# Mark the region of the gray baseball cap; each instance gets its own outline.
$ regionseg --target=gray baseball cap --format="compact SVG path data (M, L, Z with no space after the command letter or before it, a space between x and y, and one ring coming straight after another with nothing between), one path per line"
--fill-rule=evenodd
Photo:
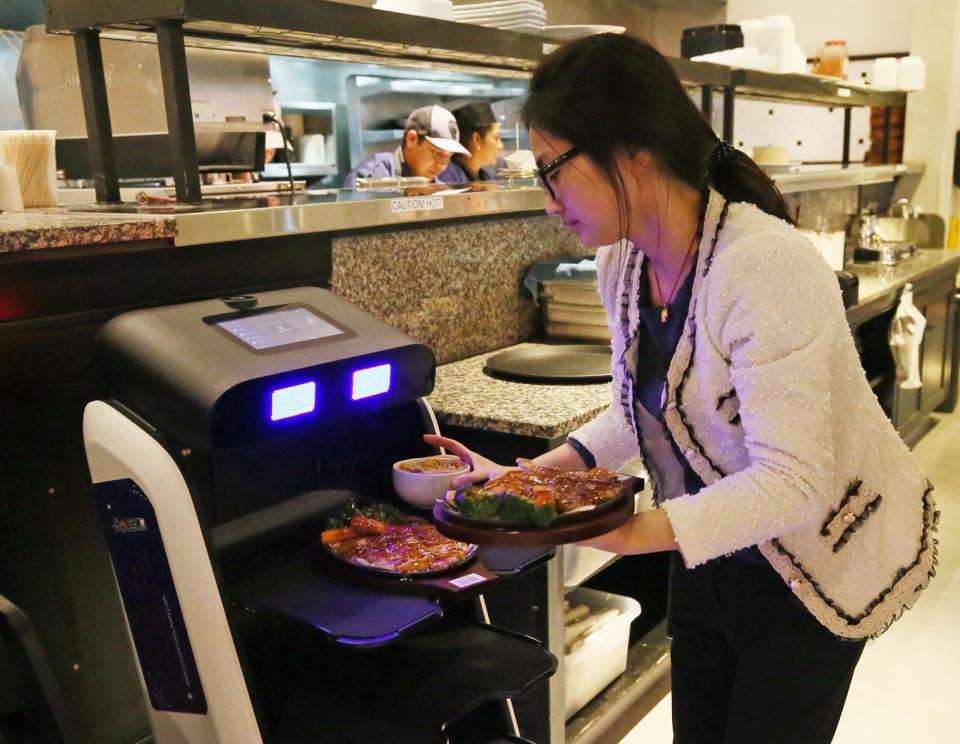
M405 124L405 130L413 130L439 149L452 153L457 153L469 156L470 152L459 142L459 129L454 115L446 109L436 105L417 108L408 117Z

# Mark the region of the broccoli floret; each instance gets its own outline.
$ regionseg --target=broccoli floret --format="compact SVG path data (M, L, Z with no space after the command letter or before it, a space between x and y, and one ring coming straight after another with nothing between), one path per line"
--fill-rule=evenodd
M353 517L359 514L386 524L395 524L401 521L404 516L403 512L393 505L383 502L374 502L367 504L359 504L351 498L329 517L326 525L326 529L335 529L349 526Z
M455 499L456 507L464 517L474 519L492 519L496 516L500 507L499 497L494 493L475 487L470 487L458 493Z
M557 511L554 503L546 503L535 505L532 514L532 521L535 526L543 528L548 527L557 517Z
M348 526L352 517L358 513L358 506L355 500L351 499L342 505L339 509L329 516L326 526L327 529L333 529L342 528Z
M532 523L535 510L534 502L525 496L511 493L507 493L502 496L499 514L501 519L508 522L525 523Z
M385 524L395 524L400 522L404 516L403 512L393 505L383 502L375 502L368 505L359 506L359 512L369 518L376 520Z

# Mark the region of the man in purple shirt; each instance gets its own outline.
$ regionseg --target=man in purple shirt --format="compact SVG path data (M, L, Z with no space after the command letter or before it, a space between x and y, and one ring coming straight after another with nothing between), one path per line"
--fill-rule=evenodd
M387 178L403 176L419 176L434 181L447 167L453 154L458 153L469 156L469 152L459 141L459 132L456 119L447 109L434 105L416 109L407 117L402 144L392 152L375 153L365 158L347 174L343 184L345 188L355 187L358 178Z

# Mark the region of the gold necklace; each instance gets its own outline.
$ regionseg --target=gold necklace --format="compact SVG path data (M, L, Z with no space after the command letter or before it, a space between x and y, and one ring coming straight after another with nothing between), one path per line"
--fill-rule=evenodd
M675 297L681 277L685 266L697 241L698 231L694 235L691 241L685 256L682 262L669 296L664 304L661 305L660 318L661 323L665 323L669 317L669 306ZM650 268L655 282L657 295L662 299L657 272L653 268L651 263Z

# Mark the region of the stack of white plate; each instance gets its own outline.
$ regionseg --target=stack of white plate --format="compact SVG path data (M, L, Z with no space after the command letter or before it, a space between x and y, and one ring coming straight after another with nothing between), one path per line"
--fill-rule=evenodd
M493 0L488 2L482 2L456 5L453 9L453 20L460 22L521 32L537 33L542 30L546 22L546 13L542 2L538 0Z
M453 20L453 7L452 0L377 0L373 7L378 9L446 20Z

